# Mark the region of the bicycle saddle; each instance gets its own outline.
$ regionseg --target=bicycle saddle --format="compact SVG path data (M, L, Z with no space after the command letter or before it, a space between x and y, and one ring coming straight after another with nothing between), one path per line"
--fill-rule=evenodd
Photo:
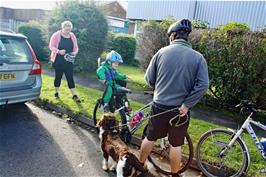
M132 93L132 91L131 90L124 87L121 87L117 89L114 91L114 94L121 94Z

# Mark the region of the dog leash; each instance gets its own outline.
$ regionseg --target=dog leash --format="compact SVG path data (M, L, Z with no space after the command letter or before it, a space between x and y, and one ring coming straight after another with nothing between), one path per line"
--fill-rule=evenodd
M184 122L180 123L180 119L181 119L179 115L177 115L173 117L169 120L169 124L172 126L174 125L174 127L179 127L187 123L188 121L188 116L187 113L184 117L187 119ZM154 115L150 115L150 116L144 118L144 119L148 119L159 116L166 113L171 112L180 108L176 107L176 108L170 109L162 112ZM113 128L118 128L128 126L128 125L133 123L137 123L140 121L133 121L135 122L131 122L123 124L116 126L110 127ZM178 118L178 120L175 124L171 122L173 122L176 119ZM143 126L143 124L139 126L139 127Z

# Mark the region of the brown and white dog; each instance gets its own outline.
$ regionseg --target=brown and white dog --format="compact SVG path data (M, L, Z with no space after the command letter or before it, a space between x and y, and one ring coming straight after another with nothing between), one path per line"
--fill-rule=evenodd
M119 129L114 127L117 127L118 123L112 113L106 113L97 124L97 126L100 130L99 137L101 141L101 149L103 153L103 158L104 156L102 167L105 170L116 170L117 176L118 177L141 176L154 176L149 173L147 169L144 169L137 158L134 154L130 152L128 146L121 140L119 132ZM112 164L108 164L108 159L113 161Z

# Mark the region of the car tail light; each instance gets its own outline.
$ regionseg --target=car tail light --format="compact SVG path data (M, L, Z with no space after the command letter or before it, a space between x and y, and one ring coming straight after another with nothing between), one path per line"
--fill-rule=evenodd
M36 59L34 62L33 66L30 72L30 76L31 75L41 74L42 70L41 63Z
M30 49L32 56L34 59L34 63L32 68L29 74L31 75L35 75L43 73L42 72L42 67L40 61L37 60L39 59L37 59L35 54L32 48L28 42L27 43Z

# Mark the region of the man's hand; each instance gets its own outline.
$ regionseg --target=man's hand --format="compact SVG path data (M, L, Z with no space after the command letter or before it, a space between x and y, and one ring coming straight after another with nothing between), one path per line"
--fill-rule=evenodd
M183 104L182 105L179 109L180 114L179 112L180 117L185 117L183 116L187 115L187 113L189 109Z
M60 50L57 52L61 55L65 55L66 50Z

